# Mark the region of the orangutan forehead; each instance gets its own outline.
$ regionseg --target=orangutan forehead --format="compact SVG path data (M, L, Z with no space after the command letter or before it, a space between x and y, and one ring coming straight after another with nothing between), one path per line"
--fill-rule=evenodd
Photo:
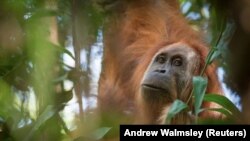
M184 43L178 42L180 43L176 43L168 45L167 45L161 48L156 54L157 55L161 54L162 53L170 53L181 54L185 55L188 59L190 59L196 56L197 56L197 54L193 48L192 48L188 45Z

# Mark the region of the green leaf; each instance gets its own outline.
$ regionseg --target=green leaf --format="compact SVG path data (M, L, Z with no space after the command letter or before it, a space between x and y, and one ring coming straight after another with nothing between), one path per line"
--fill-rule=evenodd
M224 96L216 94L206 94L204 98L204 101L217 103L218 104L222 106L224 108L230 111L230 113L231 111L233 115L239 115L241 113L237 107L227 98Z
M167 116L166 123L169 124L171 120L176 114L180 113L180 112L188 107L187 104L177 99L178 100L175 100L173 104L172 104L170 108Z
M103 127L101 128L100 128L93 132L90 137L95 140L100 140L101 139L110 131L111 127Z
M51 105L48 105L42 114L39 116L31 130L28 134L26 138L25 137L25 141L31 140L30 139L39 128L41 125L42 125L49 119L56 114L57 110Z
M62 51L64 53L68 55L74 60L75 60L75 58L73 54L68 50L63 48Z
M71 57L74 61L75 59L74 55L70 52L70 51L63 47L59 45L57 45L51 44L56 47L54 48L60 53L64 53Z
M231 112L223 108L204 108L206 109L202 109L198 112L209 111L215 111L223 114L227 117L231 117L232 116Z
M193 90L195 101L195 105L194 103L195 109L195 115L197 116L200 110L201 105L203 100L203 96L204 97L208 81L206 80L208 79L199 76L195 76L194 78L193 76L193 88L194 86Z
M220 56L221 56L222 52L216 48L212 54L211 53L211 58L209 58L208 63L209 64L210 64L216 59Z
M67 73L66 73L62 75L53 80L54 83L59 83L67 79L68 75Z

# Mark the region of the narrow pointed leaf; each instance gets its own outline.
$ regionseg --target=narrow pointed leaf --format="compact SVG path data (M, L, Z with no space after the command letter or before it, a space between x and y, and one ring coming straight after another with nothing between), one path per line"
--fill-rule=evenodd
M175 100L173 104L172 104L170 108L167 116L166 123L168 123L169 124L171 120L176 114L180 113L180 112L188 107L187 104L179 100Z
M194 78L193 76L193 88L194 86L193 90L195 101L194 105L195 107L195 115L197 116L200 110L201 105L204 97L208 81L206 80L208 79L199 76L195 76Z
M240 113L239 109L227 98L224 96L216 94L206 94L204 98L204 101L217 103L218 104L222 106L224 108L230 111L231 112L233 113L231 114L237 115L241 114Z
M110 131L111 127L103 127L101 128L100 128L93 132L93 134L91 134L91 138L96 140L100 140L101 139Z

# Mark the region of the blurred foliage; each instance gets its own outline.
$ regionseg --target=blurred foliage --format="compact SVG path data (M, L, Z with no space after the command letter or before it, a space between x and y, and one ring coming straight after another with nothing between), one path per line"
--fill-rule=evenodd
M71 132L68 128L66 122L63 118L60 113L75 94L79 97L90 97L90 89L91 73L89 67L91 61L90 58L91 47L97 40L98 31L101 27L102 19L101 15L93 7L93 3L89 0L64 1L65 0L4 0L0 2L0 107L0 140L49 140L74 140L71 136ZM65 81L69 81L80 84L84 87L77 91L74 84L72 88L65 88ZM80 59L80 53L83 49L87 52L85 64L81 64ZM75 60L75 64L68 65L63 56L69 56ZM69 46L73 44L75 41L77 45L73 47L73 52L68 50ZM83 119L76 119L74 120L83 122ZM88 67L81 67L85 65Z
M90 57L93 50L92 46L103 41L98 41L102 30L104 16L96 6L95 1L89 0L73 0L69 1L61 0L0 0L0 108L0 140L12 141L17 140L22 140L26 141L33 140L39 141L40 140L52 141L63 140L97 140L103 137L111 128L104 127L97 130L93 129L92 123L88 122L87 118L91 118L91 109L82 109L89 106L85 103L82 98L96 97L96 94L92 92L93 73L91 69L91 63L95 57ZM203 1L195 0L180 0L182 7L182 11L195 29L203 31L207 39L217 53L212 53L212 58L209 62L214 59L220 59L223 65L226 64L222 61L225 56L227 43L230 38L232 23L226 22L223 17L219 17L214 8L212 3L207 0ZM75 97L79 106L73 121L74 128L69 128L69 122L61 113L67 105L67 103ZM65 55L74 60L74 64L69 65L65 60ZM72 88L66 88L66 82L73 82ZM86 52L84 58L81 52ZM99 50L102 51L102 45ZM100 52L97 56L102 54Z

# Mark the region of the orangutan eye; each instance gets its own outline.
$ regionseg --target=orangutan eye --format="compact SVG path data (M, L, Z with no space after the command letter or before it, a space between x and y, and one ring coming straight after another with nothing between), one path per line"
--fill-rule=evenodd
M172 63L171 64L175 66L181 66L183 62L181 57L176 57L172 59Z
M161 54L157 56L156 61L157 62L161 64L165 63L166 61L166 56L162 54Z

